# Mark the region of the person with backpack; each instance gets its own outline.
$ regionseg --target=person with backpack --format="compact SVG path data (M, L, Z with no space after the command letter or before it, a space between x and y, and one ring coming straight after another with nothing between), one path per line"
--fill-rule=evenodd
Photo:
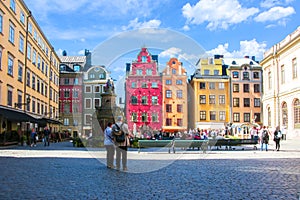
M128 129L128 125L124 122L123 123L123 118L122 116L118 116L117 118L117 122L113 125L112 129L116 148L116 169L119 170L120 170L121 159L122 157L122 163L123 171L127 171L127 154L128 146L130 146L130 142L129 137L131 137L131 136Z
M112 122L108 122L106 129L104 131L104 145L106 149L107 153L106 156L107 164L107 168L109 169L113 169L116 167L113 165L115 152L114 139L112 133L112 127L113 123Z
M267 128L265 127L267 126L263 126L262 130L261 131L261 136L260 140L261 144L261 151L263 151L263 146L265 143L265 148L267 152L268 150L269 136L269 132Z
M277 126L274 132L274 140L273 138L274 142L275 140L276 148L275 148L278 152L280 148L280 141L282 137L282 133L279 126Z

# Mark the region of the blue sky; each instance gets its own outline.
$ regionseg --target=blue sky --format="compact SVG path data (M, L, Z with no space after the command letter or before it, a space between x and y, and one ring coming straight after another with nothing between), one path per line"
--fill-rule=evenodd
M296 30L299 25L299 18L300 0L196 0L186 1L162 0L158 1L148 0L98 0L94 1L88 0L24 0L30 10L58 54L65 50L70 55L83 55L84 49L88 49L92 52L110 40L114 40L124 33L132 35L142 28L153 28L148 30L160 31L165 30L179 36L185 35L188 41L193 41L203 48L207 54L222 54L226 57L242 57L246 55L255 56L257 60L263 59L263 52L282 40L289 34ZM110 69L112 73L125 70L125 62L131 62L136 56L136 47L130 47L120 55L107 63L92 63L99 65L111 65ZM182 43L172 46L163 46L153 50L152 54L159 54L160 59L168 59L171 54L181 55L187 52L181 49ZM145 36L137 46L151 46L151 42ZM169 37L161 35L158 39L163 40Z

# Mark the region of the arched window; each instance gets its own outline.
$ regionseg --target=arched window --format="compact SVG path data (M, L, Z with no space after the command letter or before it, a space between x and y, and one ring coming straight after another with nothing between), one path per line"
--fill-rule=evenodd
M294 102L294 125L295 128L300 128L300 104L299 99L296 99Z
M282 124L283 126L287 126L288 124L288 116L287 103L285 102L283 102L282 107Z
M267 110L268 112L268 125L270 128L271 124L271 110L269 106Z

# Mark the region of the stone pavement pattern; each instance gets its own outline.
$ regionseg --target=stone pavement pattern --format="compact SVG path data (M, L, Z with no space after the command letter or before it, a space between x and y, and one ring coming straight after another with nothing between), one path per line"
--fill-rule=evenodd
M27 147L13 147L0 149L0 169L1 173L0 180L0 199L293 199L298 200L300 193L300 164L299 149L293 148L292 143L288 149L278 152L240 151L235 158L229 158L233 151L219 151L207 152L216 157L212 159L201 159L210 157L196 157L203 154L192 152L186 154L197 159L178 158L166 166L157 170L143 173L125 173L107 169L100 160L84 154L85 150L72 147L70 143L58 143L46 148L41 146L34 149ZM129 167L142 168L146 165L155 165L155 163L164 162L171 154L148 152L141 154L144 159L128 160ZM270 155L263 157L255 158L256 155ZM105 155L105 151L101 151L101 156ZM48 156L56 154L64 156ZM159 155L153 160L153 155ZM293 142L287 140L286 144ZM289 157L292 153L295 157Z

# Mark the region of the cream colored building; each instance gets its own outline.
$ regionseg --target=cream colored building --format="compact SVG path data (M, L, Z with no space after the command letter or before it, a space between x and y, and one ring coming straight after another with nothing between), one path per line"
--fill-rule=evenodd
M300 55L300 25L296 30L280 42L276 44L264 53L264 57L260 64L262 65L263 69L264 84L263 91L263 123L273 129L279 125L283 129L287 129L287 138L292 137L300 134L300 69L299 65Z
M58 131L58 123L59 112L58 107L59 97L58 93L59 89L59 58L45 35L34 18L33 14L22 0L7 0L5 1L0 1L0 85L0 118L1 124L6 124L6 131L13 131L21 128L24 131L34 127L39 129L46 125L50 126L51 131ZM15 113L22 118L16 117L12 114Z

